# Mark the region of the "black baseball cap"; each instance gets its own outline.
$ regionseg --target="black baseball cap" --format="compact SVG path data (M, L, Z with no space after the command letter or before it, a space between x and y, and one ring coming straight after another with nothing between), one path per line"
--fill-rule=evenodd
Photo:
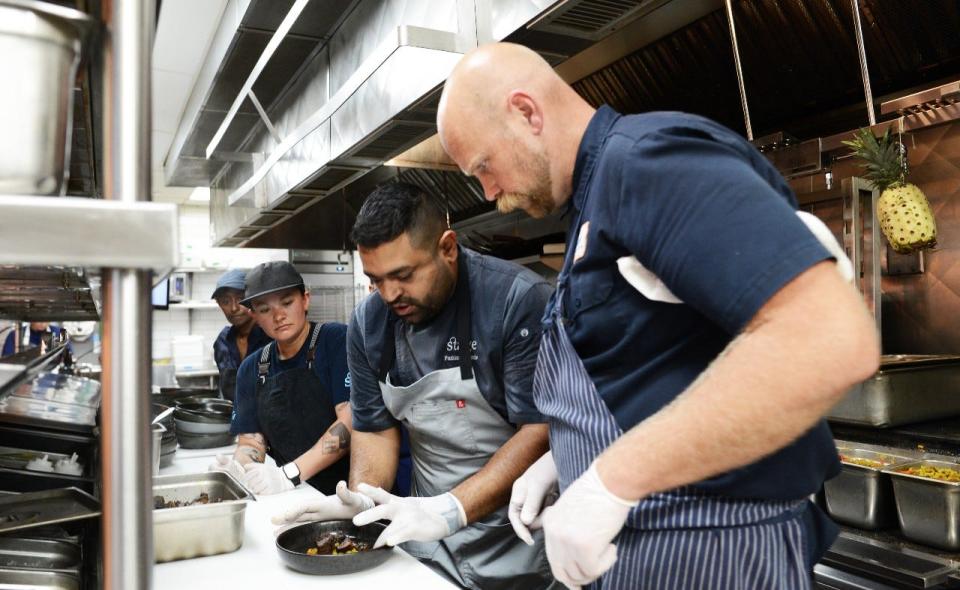
M304 282L302 276L288 261L272 261L258 265L246 274L244 299L240 303L252 309L252 302L255 298L297 287L304 288Z

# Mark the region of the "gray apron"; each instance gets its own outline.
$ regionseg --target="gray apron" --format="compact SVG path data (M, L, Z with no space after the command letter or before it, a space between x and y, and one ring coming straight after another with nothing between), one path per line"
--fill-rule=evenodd
M448 492L480 470L517 430L488 404L475 382L470 357L470 300L467 270L461 254L459 261L459 276L454 298L457 306L457 337L460 343L460 366L431 372L407 387L391 385L389 374L395 360L396 316L391 314L386 329L379 384L386 407L409 431L412 462L412 495L420 497L434 496ZM425 543L412 541L402 544L403 549L461 586L479 590L493 590L511 588L546 588L553 582L544 549L542 533L538 532L534 546L526 546L512 531L505 507L439 541Z

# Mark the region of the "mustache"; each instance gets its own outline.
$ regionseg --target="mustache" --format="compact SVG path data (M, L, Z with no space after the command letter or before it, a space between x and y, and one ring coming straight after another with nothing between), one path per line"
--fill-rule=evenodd
M386 302L389 306L408 305L416 307L422 307L419 301L411 299L407 297L400 297L392 301Z

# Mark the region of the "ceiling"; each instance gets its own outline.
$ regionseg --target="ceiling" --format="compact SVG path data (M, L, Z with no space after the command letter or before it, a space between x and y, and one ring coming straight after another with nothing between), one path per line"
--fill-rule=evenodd
M164 0L160 9L153 51L152 80L153 115L152 138L152 196L155 201L186 203L194 189L188 187L169 187L164 185L162 164L171 144L182 114L217 28L228 4L228 0Z

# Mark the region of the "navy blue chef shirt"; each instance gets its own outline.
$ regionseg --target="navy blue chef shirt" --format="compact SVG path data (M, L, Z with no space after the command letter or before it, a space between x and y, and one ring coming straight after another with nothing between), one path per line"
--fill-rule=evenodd
M236 342L236 331L234 325L224 327L213 343L215 363L221 372L226 369L238 369L242 360ZM266 334L258 325L254 325L248 336L247 354L251 355L272 340Z
M350 379L346 356L346 324L330 322L324 324L321 328L316 347L313 369L322 384L330 394L335 406L349 401ZM230 432L234 434L262 432L257 413L256 393L258 380L257 367L260 355L251 353L245 357L238 370L234 410ZM290 359L280 360L276 345L271 347L268 376L272 377L285 371L307 366L307 357L310 341L309 335L298 353ZM311 336L315 324L310 322Z
M575 252L563 301L566 331L600 395L624 432L659 410L685 390L747 325L760 308L787 282L830 255L795 214L796 198L776 169L745 140L717 123L686 113L657 113L623 116L604 106L593 117L579 147L573 178L572 225L568 233L568 252ZM791 445L751 465L696 484L702 490L734 497L779 500L799 499L817 491L824 480L840 472L837 454L826 423L821 421ZM648 299L627 283L618 271L617 260L632 255L684 303L669 303Z
M475 341L473 368L478 387L488 403L511 424L540 423L545 421L535 407L532 397L532 382L540 341L540 319L552 289L546 281L531 271L512 263L479 254L461 246L458 254L466 258L471 298L471 339ZM359 431L378 432L399 424L385 406L378 383L380 360L389 309L378 293L373 293L356 308L348 333L348 355L352 379L351 399L354 428ZM425 325L413 326L399 320L395 325L396 360L390 374L392 384L406 387L430 372L459 366L459 354L464 346L456 341L456 306L452 298L438 316Z

